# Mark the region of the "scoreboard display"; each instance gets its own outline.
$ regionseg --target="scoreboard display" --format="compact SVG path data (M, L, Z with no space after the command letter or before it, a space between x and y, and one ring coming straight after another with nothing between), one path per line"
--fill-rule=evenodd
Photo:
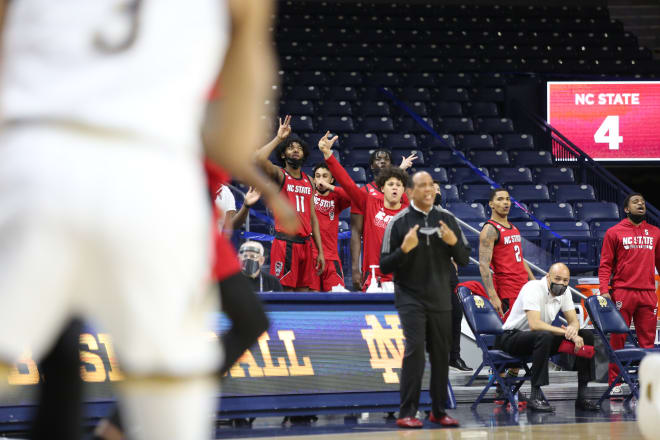
M551 125L592 158L601 161L660 161L660 82L547 82L547 120Z

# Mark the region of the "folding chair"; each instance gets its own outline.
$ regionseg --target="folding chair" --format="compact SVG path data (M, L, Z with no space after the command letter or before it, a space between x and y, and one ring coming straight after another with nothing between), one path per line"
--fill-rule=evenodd
M621 379L629 386L631 393L624 398L624 404L629 403L633 396L639 400L639 387L638 374L639 362L646 354L657 350L640 348L637 340L633 333L610 299L597 295L588 297L585 301L585 305L596 332L602 341L611 362L619 368L619 374L600 398L598 404L611 396L612 390ZM611 347L608 336L612 334L626 334L634 346L616 350Z
M492 373L487 384L471 407L474 410L492 386L496 383L501 387L513 411L518 411L518 405L515 397L525 380L531 379L531 371L527 365L531 360L531 356L521 357L515 357L501 350L491 348L494 344L494 337L503 333L502 326L502 321L490 302L484 297L472 294L470 290L461 285L457 292L465 314L466 319L474 336L478 347L482 350L483 358L482 363L477 369L466 385L470 386L484 367L490 368ZM508 368L524 368L525 376L513 377L506 375L502 378L501 374Z

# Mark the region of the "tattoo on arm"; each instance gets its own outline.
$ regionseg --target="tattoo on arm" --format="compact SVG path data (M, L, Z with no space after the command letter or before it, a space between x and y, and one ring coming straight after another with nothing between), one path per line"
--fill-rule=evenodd
M497 231L491 226L487 225L480 234L479 241L479 268L483 283L489 295L495 291L490 266L495 241L497 238Z

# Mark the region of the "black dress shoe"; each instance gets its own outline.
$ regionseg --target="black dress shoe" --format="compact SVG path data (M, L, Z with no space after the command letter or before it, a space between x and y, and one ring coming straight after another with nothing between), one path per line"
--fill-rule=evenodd
M554 408L546 400L534 399L530 399L527 404L527 408L533 411L544 412L553 412Z
M599 411L602 407L594 401L585 399L579 399L575 401L575 408L580 410L589 411Z
M454 370L463 371L473 371L473 369L467 366L463 360L459 357L458 359L454 360L450 360L449 365L450 369Z

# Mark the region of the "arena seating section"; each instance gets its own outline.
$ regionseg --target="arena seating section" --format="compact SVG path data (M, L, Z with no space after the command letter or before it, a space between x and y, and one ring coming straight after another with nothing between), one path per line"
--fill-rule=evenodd
M490 214L487 202L490 185L451 149L462 152L481 172L503 186L534 216L570 243L538 225L525 211L514 206L511 215L525 238L584 271L598 267L599 243L606 229L621 218L616 202L602 198L592 185L582 181L575 167L555 162L550 149L531 134L517 129L518 122L505 113L506 89L523 75L541 82L546 79L653 78L658 67L649 50L638 46L635 36L625 31L621 23L610 19L607 8L574 6L552 7L524 6L447 6L431 4L401 4L295 1L281 2L274 34L280 62L279 102L270 103L277 114L293 114L292 131L309 141L312 151L306 170L322 159L315 144L326 130L341 136L336 149L342 163L359 184L369 180L368 156L377 146L392 149L396 163L411 151L419 155L413 170L425 170L442 183L443 202L450 211L479 230ZM384 92L385 88L439 134L439 140ZM477 247L476 234L467 232L473 246ZM349 221L346 211L341 220Z

